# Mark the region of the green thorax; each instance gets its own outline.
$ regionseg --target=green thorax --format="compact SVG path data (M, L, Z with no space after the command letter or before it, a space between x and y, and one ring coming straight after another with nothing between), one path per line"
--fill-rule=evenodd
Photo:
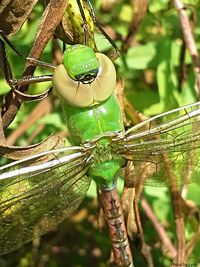
M106 133L113 132L124 129L123 124L121 112L119 104L114 95L113 95L102 103L98 105L99 104L86 108L80 108L71 106L65 102L63 102L63 108L68 129L69 129L72 143L78 145L84 142Z

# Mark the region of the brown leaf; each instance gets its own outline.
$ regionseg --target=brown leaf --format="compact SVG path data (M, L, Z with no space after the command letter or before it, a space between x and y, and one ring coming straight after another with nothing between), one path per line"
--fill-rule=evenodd
M0 145L0 156L4 156L11 159L15 160L19 160L29 156L35 155L35 154L50 150L55 149L57 149L64 146L64 140L57 136L50 136L45 140L40 143L33 145L24 147L14 146Z
M23 0L25 1L17 0L2 0L0 6L0 27L3 31L5 35L14 34L19 30L28 17L38 0Z
M56 28L59 24L62 18L67 5L67 1L65 0L51 0L43 13L40 24L39 28L37 32L33 46L29 55L30 59L31 58L39 59L40 56L47 43L52 36ZM4 113L2 117L2 120L4 129L6 129L10 123L11 123L15 116L18 110L21 105L21 102L18 97L14 96L13 98L9 93L8 95L11 99L11 103L9 107ZM34 66L29 66L31 65L27 66L23 74L24 77L32 76L36 67ZM26 92L28 89L28 85L23 85L18 88L18 90L22 92Z
M58 26L62 19L67 6L67 1L65 0L51 0L43 13L39 27L37 31L37 32L33 46L29 55L29 57L37 59L39 58L41 53L45 47L48 41L52 36L57 26Z

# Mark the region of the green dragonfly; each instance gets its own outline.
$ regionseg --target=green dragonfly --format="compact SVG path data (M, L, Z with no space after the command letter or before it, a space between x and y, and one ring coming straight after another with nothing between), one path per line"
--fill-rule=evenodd
M116 191L116 184L122 168L126 165L126 159L134 161L134 170L137 178L134 183L140 183L144 171L148 173L148 178L141 183L157 186L181 185L199 180L200 168L200 102L189 105L170 111L149 119L134 126L126 131L124 129L120 106L114 92L116 81L116 75L115 68L111 60L103 54L97 53L87 46L78 44L68 47L64 54L63 64L56 66L51 65L53 72L53 77L49 76L53 83L54 90L61 99L64 115L66 119L66 124L70 132L73 146L66 147L62 143L58 149L46 151L0 167L0 253L5 254L19 247L23 244L43 234L52 229L66 217L71 215L75 211L86 196L91 180L95 181L99 189L101 202L110 233L115 262L119 266L133 266L131 253L120 203ZM34 78L34 82L42 81ZM33 77L28 80L33 82ZM171 168L169 173L169 162Z

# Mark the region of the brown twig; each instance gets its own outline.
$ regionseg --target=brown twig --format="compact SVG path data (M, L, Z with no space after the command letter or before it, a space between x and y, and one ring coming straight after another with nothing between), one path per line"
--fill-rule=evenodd
M134 169L133 162L128 160L125 172L125 179L123 193L121 199L122 207L126 224L127 231L128 235L131 240L138 240L137 245L143 256L146 263L148 267L153 267L153 260L152 258L150 246L146 244L142 227L142 225L138 208L138 198L136 198L135 190L134 177Z
M122 50L127 51L127 50L131 45L135 36L136 33L143 18L146 14L148 3L148 1L146 0L134 0L133 2L132 0L133 10L132 17L128 33L124 41L123 42L123 46Z
M174 173L173 166L168 154L164 152L163 153L163 159L165 163L166 173L167 173L168 181L170 189L171 197L173 208L173 212L175 220L176 231L177 241L177 254L173 261L174 264L181 264L181 265L185 263L185 250L186 246L185 239L184 216L181 207L182 209L182 199L179 191L180 191L177 184L176 183L176 177Z
M46 98L39 103L29 115L26 120L24 120L21 124L16 130L12 132L7 139L7 144L11 145L15 144L16 140L23 134L36 122L43 116L51 112L51 105L48 98Z
M195 246L196 246L197 242L199 242L200 238L200 232L199 232L195 234L191 240L187 243L186 252L186 259L188 259L191 255L193 251Z
M144 257L145 261L146 261L147 267L154 267L153 260L151 253L151 249L149 245L145 242L145 239L142 225L139 212L138 205L138 201L136 197L134 200L134 209L136 221L137 226L141 244L141 252Z
M185 230L184 217L183 213L181 209L181 196L179 191L175 189L172 188L171 191L171 196L173 208L176 229L177 241L177 255L175 259L174 258L174 263L179 264L185 264L185 257L186 257L185 253L186 247L185 234Z
M190 221L192 217L193 222L196 221L196 224L197 230L192 237L187 243L186 246L186 253L185 251L186 256L186 260L190 258L188 257L191 257L191 255L200 239L200 223L199 225L200 219L200 211L199 209L193 202L189 201L184 201L183 204L184 204L183 208L185 213L188 219L189 217Z
M41 19L41 23L39 28L37 32L35 40L29 56L31 58L39 59L39 58L47 43L52 36L56 28L59 24L62 19L65 10L67 5L67 1L65 0L50 0L50 1L43 14ZM11 103L9 107L5 112L2 117L2 120L4 129L7 128L14 118L18 110L21 105L21 101L19 101L18 97L11 92L11 94L9 95L11 99ZM27 66L23 74L23 78L25 76L27 77L32 76L36 67L34 66ZM28 88L28 85L24 85L19 87L18 90L22 92L26 92Z
M142 198L141 203L143 210L144 208L145 213L152 223L158 234L166 251L168 251L173 258L177 255L177 253L176 249L169 238L165 230L161 224L159 222L151 208L146 200L147 199Z
M174 0L174 5L178 12L180 20L182 30L185 43L188 49L193 61L194 66L194 70L196 77L197 93L199 97L200 94L200 62L198 52L195 41L192 31L190 23L186 13L185 8L181 0Z
M2 117L0 116L0 145L5 145L6 143L5 135L4 134L2 121ZM1 108L0 110L0 114L1 114Z

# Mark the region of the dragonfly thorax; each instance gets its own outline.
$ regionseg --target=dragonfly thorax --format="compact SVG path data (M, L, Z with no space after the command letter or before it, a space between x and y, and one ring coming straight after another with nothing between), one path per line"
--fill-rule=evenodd
M108 189L108 190L112 188L113 187L113 183L117 177L118 174L125 163L125 161L122 156L116 153L115 145L113 144L111 139L107 137L103 137L99 140L98 140L93 151L93 158L94 160L92 165L89 169L88 172L91 177L101 186Z
M105 137L102 137L101 139L96 142L95 148L93 153L94 159L95 157L95 162L101 163L104 162L109 161L114 159L118 159L122 157L118 155L117 156L116 151L114 154L115 149L112 143L112 141Z

